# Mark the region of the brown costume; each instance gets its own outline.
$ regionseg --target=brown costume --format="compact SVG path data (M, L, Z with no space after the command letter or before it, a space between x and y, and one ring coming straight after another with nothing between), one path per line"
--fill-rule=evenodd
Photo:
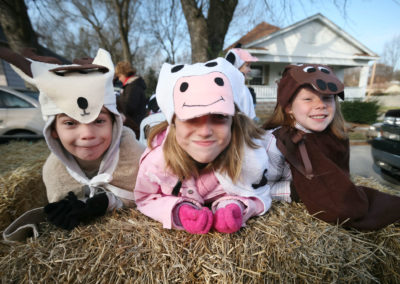
M351 227L361 230L374 230L382 228L400 219L400 197L390 195L367 187L355 186L350 179L349 170L349 141L339 139L328 130L318 133L306 133L293 128L283 127L273 132L277 140L277 146L290 165L294 187L299 197L306 207L310 214L314 214L317 218L330 223L343 222L350 219L342 225L346 227ZM306 157L301 153L304 146ZM306 164L312 167L307 169ZM310 163L308 163L307 155Z
M349 170L349 139L341 139L334 135L329 127L321 132L306 133L293 127L284 126L272 132L277 140L276 145L290 165L295 191L310 213L320 219L330 223L343 223L343 227L351 227L361 230L376 230L400 220L400 197L394 196L366 187L354 185L350 179ZM328 66L309 64L291 65L286 67L282 78L278 84L278 103L284 110L301 87L309 86L321 94L330 95L337 95L344 99L344 86Z

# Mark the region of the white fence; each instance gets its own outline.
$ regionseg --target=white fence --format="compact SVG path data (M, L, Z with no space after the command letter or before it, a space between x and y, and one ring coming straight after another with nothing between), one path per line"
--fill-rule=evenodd
M257 96L257 102L272 102L276 101L277 93L277 87L264 86L256 85L251 85L251 87L255 89L254 90ZM365 88L357 87L346 87L345 90L345 100L363 99L365 96Z

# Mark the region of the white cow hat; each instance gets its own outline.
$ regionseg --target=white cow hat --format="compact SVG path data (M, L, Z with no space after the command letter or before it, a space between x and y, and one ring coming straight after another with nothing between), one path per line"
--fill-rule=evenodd
M234 103L238 103L240 98L244 93L245 84L243 74L230 63L223 58L218 58L207 62L188 65L172 65L165 62L161 69L156 90L157 103L170 124L174 113L179 119L184 120L212 113L217 113L229 115L234 115Z

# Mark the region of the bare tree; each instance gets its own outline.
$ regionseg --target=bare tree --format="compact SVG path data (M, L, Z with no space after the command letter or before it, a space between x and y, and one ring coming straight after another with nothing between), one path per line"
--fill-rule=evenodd
M239 0L227 0L223 1L217 0L209 0L208 2L203 0L181 0L182 7L187 23L191 41L192 57L192 62L205 61L217 57L220 51L222 50L225 37L234 12Z
M147 0L145 6L146 19L147 18L149 22L145 27L147 32L152 40L153 48L159 49L160 48L166 53L167 57L166 61L175 64L177 57L177 52L183 44L185 39L185 33L187 29L185 25L181 8L178 0L163 1L155 0Z
M400 61L400 34L395 36L391 39L392 40L387 41L384 45L382 60L386 65L391 67L391 76L393 75Z
M27 13L27 8L23 0L0 0L0 22L11 49L20 52L26 47L30 47L39 49L39 46L36 35L32 27L29 17Z

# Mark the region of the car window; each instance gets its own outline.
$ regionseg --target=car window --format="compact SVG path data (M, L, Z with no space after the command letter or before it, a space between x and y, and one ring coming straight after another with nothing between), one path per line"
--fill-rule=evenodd
M32 104L12 94L10 94L0 90L0 107L5 108L30 108L34 107Z
M25 93L23 94L27 95L32 98L38 100L39 96L39 93L34 91L28 90L17 90L20 92Z

